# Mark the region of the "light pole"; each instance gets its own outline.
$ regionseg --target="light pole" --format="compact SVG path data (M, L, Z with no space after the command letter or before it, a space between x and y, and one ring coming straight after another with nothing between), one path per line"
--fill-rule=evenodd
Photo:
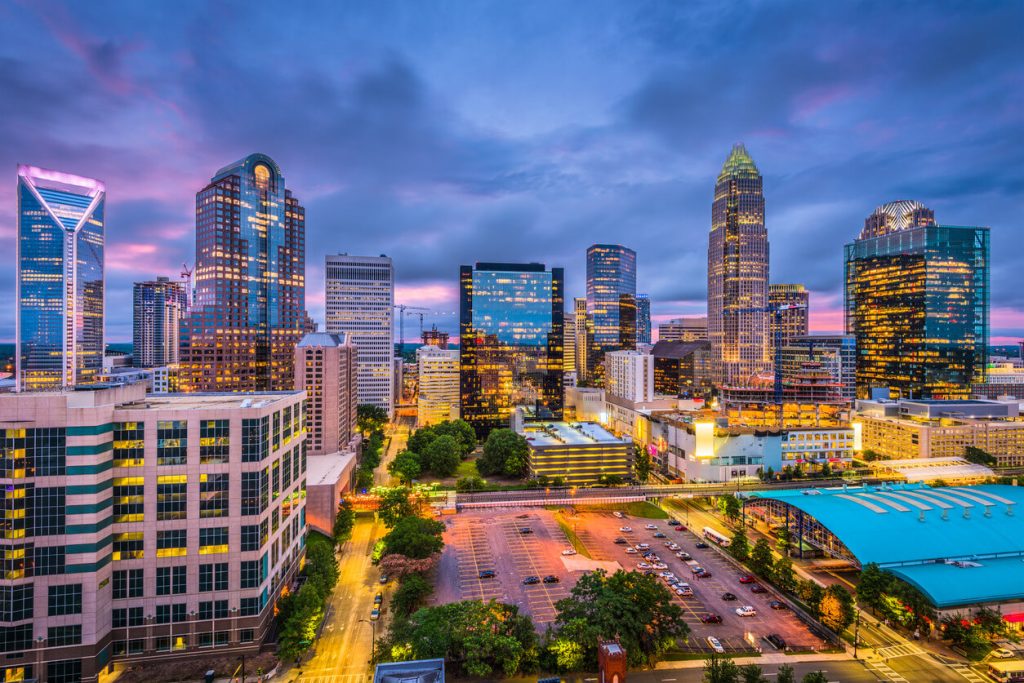
M375 630L376 622L371 620L361 619L358 621L368 623L371 627L371 664L375 659Z
M859 627L861 614L861 610L858 606L857 611L855 626L854 643L854 649L853 656L856 660L857 656L859 636Z

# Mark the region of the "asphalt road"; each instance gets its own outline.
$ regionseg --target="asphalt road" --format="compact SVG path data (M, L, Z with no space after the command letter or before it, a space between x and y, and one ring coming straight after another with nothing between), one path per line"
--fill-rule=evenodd
M830 683L877 683L880 679L861 663L847 660L802 663L798 661L788 662L795 670L797 682L806 674L819 670L824 673ZM678 669L666 669L650 671L630 671L627 676L628 683L703 683L703 670L700 665L692 668ZM596 674L574 674L561 677L562 683L598 683ZM759 664L769 681L774 681L778 664ZM531 683L536 681L536 677L521 677L505 680L509 683ZM918 679L913 683L927 683L931 679Z

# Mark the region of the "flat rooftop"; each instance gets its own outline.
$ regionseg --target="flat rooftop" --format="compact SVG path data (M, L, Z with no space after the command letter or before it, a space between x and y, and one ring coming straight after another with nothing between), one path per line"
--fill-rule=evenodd
M547 446L568 445L617 444L626 442L610 433L597 423L583 422L534 422L525 424L522 434L531 445L541 447Z
M153 409L193 410L260 408L279 402L291 401L298 394L303 394L301 390L292 391L249 393L188 393L166 394L147 394L144 400L121 404L117 408L126 410Z

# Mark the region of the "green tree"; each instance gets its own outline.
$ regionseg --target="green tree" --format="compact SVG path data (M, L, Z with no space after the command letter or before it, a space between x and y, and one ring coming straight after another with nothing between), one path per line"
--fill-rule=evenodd
M740 683L768 683L768 679L765 677L761 668L755 664L748 664L740 668L739 675Z
M578 642L564 637L553 639L547 646L548 651L554 659L553 664L555 668L560 671L577 671L583 668L585 657L585 651L582 645Z
M890 590L891 575L881 570L876 563L870 563L862 567L856 591L858 600L874 610L881 606L882 596Z
M426 426L418 429L411 434L407 441L407 449L421 456L430 444L438 435L433 426Z
M819 620L827 627L836 633L842 633L854 620L856 615L853 597L846 588L838 584L832 584L826 589L817 609Z
M781 555L785 556L789 556L789 551L792 546L792 535L788 526L783 526L778 529L776 540L776 548Z
M634 445L634 474L637 480L642 483L647 483L653 468L652 458L646 449L640 445Z
M464 459L474 450L477 444L477 438L474 429L466 422L462 420L454 420L452 421L444 421L434 426L434 433L440 436L448 435L454 438L460 446L458 451L460 458Z
M469 492L482 490L486 487L486 483L481 477L473 475L459 478L456 482L456 492Z
M804 675L802 679L802 683L828 683L828 679L824 673L820 670L815 672L810 672Z
M362 404L357 406L357 427L364 435L369 433L381 431L388 422L388 418L387 411L380 407L368 404Z
M391 600L391 607L394 614L398 617L406 617L421 605L425 599L433 593L433 584L420 574L412 573L402 577L396 590Z
M339 503L332 531L334 539L336 543L341 543L348 538L354 525L355 515L350 501L343 497Z
M797 594L811 609L816 614L825 593L823 588L815 582L810 580L799 580L797 587Z
M370 488L372 486L374 477L372 469L361 468L356 472L356 485L357 489L361 490Z
M739 683L740 679L740 671L738 666L729 659L712 653L705 662L703 673L703 683Z
M452 435L439 435L432 441L422 455L429 465L429 470L438 477L447 477L452 475L458 467L460 460L460 445Z
M528 444L523 437L510 429L505 428L492 430L484 444L482 456L477 460L478 471L485 476L499 475L518 476L524 476L527 470L529 450Z
M771 577L773 565L773 556L771 548L767 540L763 538L759 538L755 544L751 552L749 565L754 574L761 577L767 578Z
M727 548L728 553L739 561L744 563L749 558L750 550L749 542L744 527L739 527L734 534L730 544Z
M772 572L772 579L776 586L785 591L792 592L796 589L796 577L793 566L792 560L787 556L783 556L775 561Z
M740 517L741 513L741 505L739 499L732 495L725 495L718 498L718 505L721 512L728 520L731 524L736 524Z
M390 488L381 487L376 490L379 499L378 516L387 527L393 528L400 519L416 515L417 507L411 498L409 490L399 487Z
M621 476L614 474L609 475L603 475L599 478L599 482L604 485L610 487L619 486L623 484L624 482Z
M420 476L421 472L420 458L413 452L406 450L396 455L394 459L388 464L387 468L389 473L397 477L405 484L410 485L412 481Z
M996 458L984 450L973 446L966 446L964 456L969 462L990 467L995 467L998 463Z
M297 593L287 619L282 625L279 636L278 649L279 657L284 661L294 661L303 655L311 646L315 638L316 631L323 617L324 612L323 600L314 587L306 583Z
M445 528L443 523L413 515L400 518L390 531L383 538L385 546L384 555L396 554L415 559L421 559L426 558L442 549L444 544L441 535Z
M776 683L795 683L795 673L793 667L787 664L782 664L777 670L776 679Z

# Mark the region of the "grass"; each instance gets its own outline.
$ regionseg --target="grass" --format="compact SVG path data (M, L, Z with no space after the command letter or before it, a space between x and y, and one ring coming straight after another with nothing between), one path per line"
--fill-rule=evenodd
M476 477L480 476L479 472L477 468L475 459L468 459L460 462L454 475L455 479L472 476Z
M573 525L565 520L561 511L556 511L554 517L556 521L565 534L571 545L579 554L589 559L592 559L586 547L573 529Z
M579 509L584 511L599 510L616 510L621 511L633 517L652 519L666 519L670 516L665 510L647 501L635 501L627 503L597 504L591 504L576 506Z

